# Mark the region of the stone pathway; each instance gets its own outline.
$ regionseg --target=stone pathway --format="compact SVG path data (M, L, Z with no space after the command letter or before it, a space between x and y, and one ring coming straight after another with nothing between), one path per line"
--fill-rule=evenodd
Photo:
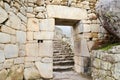
M75 72L73 71L68 71L66 72L54 72L54 79L52 80L90 80L92 79L88 79L86 78L81 76Z

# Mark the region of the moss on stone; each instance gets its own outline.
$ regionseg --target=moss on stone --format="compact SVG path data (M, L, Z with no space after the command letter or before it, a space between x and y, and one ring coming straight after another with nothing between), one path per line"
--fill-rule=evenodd
M116 42L118 43L110 43L106 44L99 48L99 50L101 50L106 51L110 49L114 46L120 45L120 42Z

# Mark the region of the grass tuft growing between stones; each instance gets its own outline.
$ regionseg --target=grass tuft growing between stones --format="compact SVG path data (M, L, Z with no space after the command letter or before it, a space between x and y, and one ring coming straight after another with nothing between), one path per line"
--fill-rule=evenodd
M99 48L99 50L101 50L106 51L110 49L114 46L120 45L120 42L116 43L110 43L106 44Z

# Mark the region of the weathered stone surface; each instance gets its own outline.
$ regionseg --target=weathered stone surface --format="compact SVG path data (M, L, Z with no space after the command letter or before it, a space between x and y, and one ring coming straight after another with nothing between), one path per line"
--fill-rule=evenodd
M41 76L41 77L46 78L52 78L53 76L53 67L52 63L45 63L39 62L35 62L35 64L37 68L38 69Z
M45 17L44 13L40 12L35 16L40 19L44 19Z
M38 56L38 43L27 43L26 46L26 56Z
M46 63L52 63L53 61L53 59L48 57L45 57L41 59L41 62Z
M17 42L20 43L26 43L26 33L22 31L17 31L16 34L17 38Z
M90 25L91 31L92 32L99 32L100 27L99 24L92 24Z
M0 79L2 80L6 80L8 73L8 71L4 69L0 71Z
M71 8L63 6L49 5L47 7L47 12L49 17L56 18L70 19L81 20L82 19L86 19L87 17L87 11L85 9L75 8L71 7Z
M32 18L36 17L35 16L35 14L29 13L27 13L27 17Z
M53 55L53 42L51 41L44 41L43 39L43 43L39 43L39 56L44 57L48 56L46 57L52 57Z
M18 80L23 80L24 67L21 65L15 65L13 66L12 66L10 70L8 76L7 74L7 79L5 80L15 80L13 79Z
M35 67L34 66L36 65L32 62L25 62L25 68Z
M25 31L27 31L26 26L25 24L21 24L21 26L20 30Z
M15 59L14 60L14 64L24 64L24 57L20 57Z
M11 10L10 5L8 3L4 3L4 8L7 12Z
M18 46L12 44L8 44L6 45L5 46L4 50L5 54L5 58L9 58L18 57Z
M20 13L17 14L17 15L23 22L27 23L27 17Z
M0 43L9 43L10 41L10 35L9 35L5 33L1 33L0 31Z
M27 29L30 31L39 31L39 20L35 18L29 18L28 20Z
M43 31L39 32L34 32L34 39L41 40L53 40L54 34L54 32L50 32Z
M13 29L9 27L4 25L4 26L1 27L1 31L5 33L12 34L16 34L16 31Z
M11 35L10 38L11 36L11 43L16 43L16 36Z
M111 68L112 74L115 78L116 79L120 79L120 63L116 63L116 65L115 63L113 67L112 65L112 70Z
M11 68L14 63L13 64L13 59L9 59L5 60L5 61L3 65L4 68Z
M21 21L18 16L13 13L14 12L9 12L9 25L8 26L13 28L16 29L20 29L21 25Z
M27 40L31 40L32 42L33 38L33 32L27 32Z
M44 5L45 1L43 0L37 0L36 3L38 6L43 5Z
M119 0L108 0L110 1L103 0L99 0L96 5L96 12L99 16L102 21L102 23L104 26L103 27L110 33L119 38L120 38L120 29L119 25L120 25L119 21L120 17L119 12L120 14L120 4L119 6L120 2Z
M0 52L0 63L4 62L5 60L5 56L3 51L1 49Z
M54 31L55 27L55 20L53 19L42 19L40 22L40 32L41 30L46 31Z
M30 67L32 68L25 68L24 70L24 74L25 80L31 80L40 79L40 75L38 70L34 67Z
M100 68L101 62L101 60L99 59L95 59L93 62L93 66L97 68Z
M0 23L3 23L8 17L8 15L6 11L1 7L0 8L0 14L1 12L0 16L1 18L0 19Z
M81 39L81 56L88 56L89 57L90 56L90 52L89 52L87 44L87 40L85 39Z
M27 7L27 12L32 13L33 11L33 7Z
M45 11L45 7L35 7L34 10L36 12L44 12Z

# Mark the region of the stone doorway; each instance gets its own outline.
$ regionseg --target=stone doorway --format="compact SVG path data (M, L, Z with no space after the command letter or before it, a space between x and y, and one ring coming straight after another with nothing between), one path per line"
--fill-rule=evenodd
M74 48L73 33L73 25L78 21L68 20L56 19L55 22L56 23L55 26L56 24L55 31L53 45L54 45L53 48L53 52L54 50L53 55L53 71L55 72L70 71L74 69L74 54L73 50L74 52L73 48L74 50L73 46Z

